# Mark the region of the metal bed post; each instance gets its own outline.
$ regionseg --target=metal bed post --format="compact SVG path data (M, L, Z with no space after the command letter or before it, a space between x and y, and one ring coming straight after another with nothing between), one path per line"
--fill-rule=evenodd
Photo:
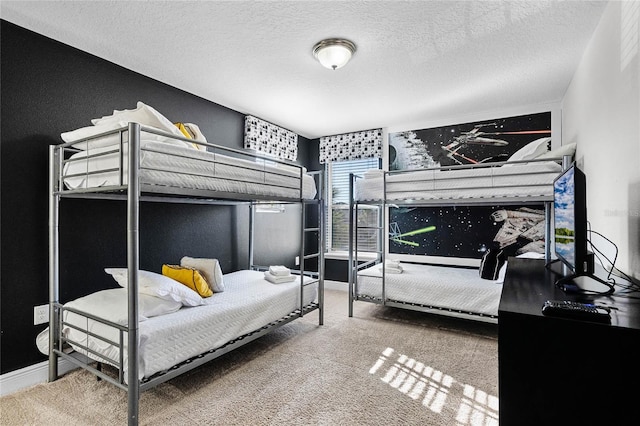
M256 207L254 202L251 202L249 206L249 244L248 267L249 271L254 269L254 242L255 220L255 213Z
M306 215L306 203L302 196L302 192L300 192L301 203L300 246L299 260L300 280L300 317L304 316L304 275L305 253L306 221L305 223Z
M551 260L551 241L552 213L551 215L552 207L552 202L548 201L544 203L545 207L545 222L546 226L545 227L545 263L549 263Z
M356 204L354 201L354 193L355 175L352 173L349 174L350 179L349 192L349 216L348 231L349 235L348 244L348 287L349 309L348 316L353 318L353 311L354 275L356 273L354 270L354 228L354 211L356 208Z
M324 258L325 242L324 238L325 234L324 185L324 173L318 173L318 187L320 193L318 199L318 225L319 229L318 234L318 250L319 256L318 260L319 288L319 294L318 298L319 306L319 325L323 325L324 321Z
M138 376L138 293L139 261L139 205L140 197L139 174L140 125L136 123L129 123L128 134L129 143L128 150L127 230L127 255L128 277L128 411L128 425L133 426L138 424L140 386Z
M58 179L58 174L60 158L59 152L55 146L50 146L49 151L50 174L49 177L49 363L48 368L49 382L57 380L58 374L58 355L53 351L58 342L57 338L59 321L58 322L59 311L56 305L59 301L59 257L58 253L59 243L59 203L60 197L58 191L59 184Z
M383 174L383 198L379 207L380 209L381 215L383 215L382 228L380 233L386 241L384 237L386 229L385 226L388 220L387 219L388 210L387 203L387 192L386 183L387 173L386 170ZM386 244L382 248L381 262L382 264L382 287L381 291L382 297L382 302L383 306L386 305L386 253L387 249Z

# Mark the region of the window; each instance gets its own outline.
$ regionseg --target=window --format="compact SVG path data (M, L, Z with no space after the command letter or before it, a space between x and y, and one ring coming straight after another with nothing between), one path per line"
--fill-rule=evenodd
M327 163L327 175L329 179L328 183L331 190L328 195L327 210L328 225L327 230L327 245L328 251L348 251L349 245L349 178L350 173L361 174L367 170L380 168L380 161L377 157L355 160ZM378 233L374 230L358 230L358 251L377 251ZM377 207L360 206L358 220L359 226L378 226Z

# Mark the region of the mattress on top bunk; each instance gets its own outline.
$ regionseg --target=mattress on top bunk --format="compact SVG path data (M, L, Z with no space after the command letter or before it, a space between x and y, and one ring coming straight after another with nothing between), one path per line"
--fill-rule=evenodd
M427 200L489 198L542 196L552 196L552 182L562 170L560 165L552 161L508 164L498 167L483 167L451 170L429 169L387 174L386 180L387 200ZM380 200L383 196L384 179L381 173L374 176L355 180L355 199L361 201Z
M469 313L497 316L502 289L503 276L494 281L480 278L479 269L448 266L443 266L423 264L402 263L402 273L385 273L385 295L387 300L400 302L413 303ZM382 299L382 273L378 264L358 272L356 295L378 299Z
M150 318L139 322L139 378L149 377L193 357L219 347L236 338L256 330L293 312L300 308L300 278L288 283L273 284L265 280L263 272L244 270L224 275L225 291L206 298L204 305L193 307L184 307L175 312ZM88 342L89 348L111 359L119 360L118 346L106 345L103 341L89 337ZM116 329L90 320L89 331L117 342L119 333ZM304 287L304 306L314 302L317 297L317 282ZM85 342L86 333L67 327L63 331L70 340ZM67 320L80 327L86 327L86 320L73 313L69 313ZM127 355L125 350L124 361L125 378L127 367ZM87 354L82 348L74 347L79 352ZM69 302L65 306L74 307L74 302ZM123 345L127 346L126 332ZM305 276L305 283L312 279ZM100 360L94 354L89 357Z
M181 188L277 197L313 199L317 191L314 177L305 173L300 174L301 168L280 163L269 164L261 159L254 161L213 152L195 149L182 145L172 144L162 141L142 139L140 145L140 183L145 184ZM72 155L63 168L64 185L69 189L92 188L123 185L127 183L128 158L128 144L123 145L122 162L123 183L120 179L120 158L119 145L115 144L78 152ZM300 193L301 179L302 177L302 198Z

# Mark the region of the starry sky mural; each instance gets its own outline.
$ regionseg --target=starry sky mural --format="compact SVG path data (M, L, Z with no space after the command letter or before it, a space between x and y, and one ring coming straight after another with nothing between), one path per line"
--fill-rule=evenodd
M543 252L544 244L544 234L537 233L529 234L525 232L544 220L544 205L525 205L512 206L452 206L442 207L390 208L389 214L390 232L389 253L416 255L423 255L480 259L488 249L500 245L503 241L503 248L509 257L525 251ZM522 212L532 216L523 224L517 216ZM504 221L505 211L510 217ZM504 239L505 230L510 239Z

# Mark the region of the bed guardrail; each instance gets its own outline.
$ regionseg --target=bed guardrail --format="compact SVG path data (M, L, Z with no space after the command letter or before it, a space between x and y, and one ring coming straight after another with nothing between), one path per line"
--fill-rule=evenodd
M172 142L165 145L141 146L139 151L155 156L152 162L137 164L142 176L149 175L141 182L143 192L180 194L186 190L185 195L218 198L300 200L305 196L305 169L298 164L215 144L200 142L176 136L145 126L137 126L139 141L147 136ZM127 161L130 133L128 126L90 137L57 145L55 149L59 151L56 169L56 190L65 197L74 194L120 192L127 190ZM175 142L206 147L206 152L196 149L176 150ZM193 163L188 169L174 166L175 160ZM239 188L246 188L247 194L243 197L238 197ZM105 138L115 139L105 146ZM192 181L195 187L184 185Z

